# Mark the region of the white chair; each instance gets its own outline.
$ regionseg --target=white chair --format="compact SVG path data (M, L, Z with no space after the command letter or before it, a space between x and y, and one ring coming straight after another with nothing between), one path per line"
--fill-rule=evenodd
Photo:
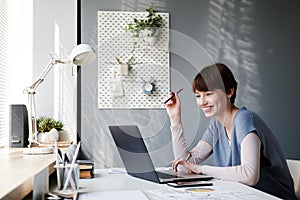
M300 160L293 160L287 159L287 163L292 177L294 181L294 186L296 195L299 200L300 200Z

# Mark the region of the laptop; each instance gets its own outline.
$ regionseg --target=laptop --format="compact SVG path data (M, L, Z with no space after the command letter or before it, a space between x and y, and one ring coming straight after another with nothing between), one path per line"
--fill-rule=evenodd
M176 173L172 170L156 171L150 156L140 132L138 127L135 125L126 125L124 126L109 126L110 131L124 165L127 172L131 176L154 182L159 183L181 182L188 181L206 181L211 179L214 177L196 174L182 174Z

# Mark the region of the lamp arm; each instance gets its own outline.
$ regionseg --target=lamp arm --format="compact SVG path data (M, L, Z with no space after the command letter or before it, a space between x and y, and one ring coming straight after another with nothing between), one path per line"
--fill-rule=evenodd
M30 125L29 129L30 131L28 141L29 139L29 143L28 147L31 147L32 143L38 143L37 138L37 134L38 134L37 130L36 117L35 95L35 91L40 84L42 83L47 75L54 66L55 65L59 63L65 63L66 61L53 58L50 61L41 73L36 81L31 85L27 87L23 90L23 93L27 93L28 95L28 104Z
M35 91L39 85L43 82L45 78L53 67L55 65L59 63L65 63L65 62L58 59L56 59L52 58L44 69L39 76L35 82L31 85L25 88L23 92L26 93L28 93L35 92Z
M94 51L89 45L85 44L81 44L74 47L70 55L64 58L60 58L58 60L57 57L52 56L50 61L33 84L27 87L22 92L28 94L28 107L27 109L29 110L28 115L30 121L29 132L29 143L28 147L32 147L32 143L36 143L39 144L37 137L38 132L37 129L36 116L35 95L35 91L41 83L42 83L49 72L54 66L55 65L60 63L62 64L71 63L77 65L85 65L91 63L96 57L96 55Z

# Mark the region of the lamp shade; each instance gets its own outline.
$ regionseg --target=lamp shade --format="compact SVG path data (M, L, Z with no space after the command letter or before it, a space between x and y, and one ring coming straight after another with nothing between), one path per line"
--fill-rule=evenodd
M70 56L68 57L70 61L76 65L85 65L91 63L96 57L96 55L94 51L89 45L85 44L80 44L76 46L75 46L71 52Z

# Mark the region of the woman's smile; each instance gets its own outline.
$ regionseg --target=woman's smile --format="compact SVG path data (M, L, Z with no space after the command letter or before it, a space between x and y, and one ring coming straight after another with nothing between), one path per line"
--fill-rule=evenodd
M203 112L208 114L208 113L212 112L213 108L213 106L203 106L200 108L204 111Z

